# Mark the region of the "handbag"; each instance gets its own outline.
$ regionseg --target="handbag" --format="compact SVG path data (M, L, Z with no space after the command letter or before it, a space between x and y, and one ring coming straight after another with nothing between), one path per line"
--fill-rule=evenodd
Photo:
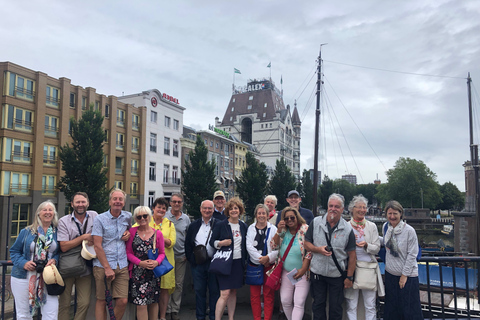
M297 233L300 227L298 227L295 234L290 241L288 246L282 258L278 260L276 264L272 269L267 272L267 279L265 285L276 291L280 289L281 284L281 280L284 262L288 254L293 243Z
M257 265L254 264L249 262L247 265L245 283L249 285L263 285L264 279L264 265L261 264ZM267 242L270 230L270 228L269 228L266 235L262 256L265 256L267 247Z
M161 263L156 267L153 270L155 278L161 277L166 274L172 270L173 270L173 267L169 262L166 255L165 256ZM158 230L155 230L154 238L153 249L148 250L147 254L149 259L154 260L158 259L158 251L156 248L156 244L157 234Z
M194 247L194 250L193 250L195 262L198 266L204 263L208 260L207 244L211 234L213 226L213 220L211 225L209 233L206 240L205 245L200 244Z
M371 290L376 291L377 285L377 274L376 276L377 262L358 261L357 259L355 273L355 278L353 284L353 289L358 290L356 289L360 289Z
M217 250L212 258L209 269L209 273L210 272L221 275L230 275L232 267L233 261L233 245L234 241L232 238L232 244L228 247L223 247L219 250Z
M60 273L63 278L76 277L81 275L85 273L88 269L87 265L84 258L81 255L82 246L78 246L72 249L65 252L61 252L59 256L59 264L58 268Z

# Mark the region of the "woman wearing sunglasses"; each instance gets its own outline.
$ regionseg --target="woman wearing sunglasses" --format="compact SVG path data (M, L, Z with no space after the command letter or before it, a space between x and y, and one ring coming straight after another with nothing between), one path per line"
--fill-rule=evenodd
M272 250L279 250L279 255L278 259L282 259L292 239L294 239L290 249L284 261L280 291L281 302L286 316L288 320L300 320L303 318L305 301L309 291L309 280L307 272L310 266L311 252L305 250L304 244L305 236L308 226L303 217L299 214L298 210L292 207L286 207L281 214L281 219L278 225L278 229L271 242ZM292 274L294 279L298 280L294 285L288 277L289 272Z
M127 243L127 257L129 261L129 271L131 280L129 290L129 301L137 306L137 319L141 320L154 319L158 319L158 303L160 295L160 278L154 278L153 269L161 263L165 257L164 246L164 239L161 231L153 229L149 224L152 218L152 212L147 206L140 206L135 209L133 217L139 226L128 229L131 235ZM158 256L156 260L152 260L148 259L148 250L153 249L155 238L156 240L156 248L158 251Z

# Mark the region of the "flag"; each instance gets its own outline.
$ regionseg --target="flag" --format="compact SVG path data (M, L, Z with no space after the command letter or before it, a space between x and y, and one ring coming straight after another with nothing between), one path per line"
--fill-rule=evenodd
M236 73L241 74L240 70L239 70L235 68L234 69L234 73Z
M267 68L271 68L271 62L269 62L269 65L268 63Z

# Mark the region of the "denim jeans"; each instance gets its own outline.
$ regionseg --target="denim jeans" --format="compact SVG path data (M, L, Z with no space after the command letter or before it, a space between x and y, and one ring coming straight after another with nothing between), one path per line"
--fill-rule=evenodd
M215 320L215 314L216 304L220 294L219 291L217 279L215 273L209 273L208 270L210 265L210 261L209 261L201 265L192 266L192 275L196 298L196 319L201 320L206 319L207 295L207 288L208 286L209 298L209 309L210 307L209 317L211 320Z
M318 275L311 272L311 276L310 280L311 286L311 293L313 300L312 309L314 320L341 320L343 316L343 310L342 305L344 297L343 293L344 281L342 277L335 278ZM329 317L326 316L326 307L327 293L329 298Z

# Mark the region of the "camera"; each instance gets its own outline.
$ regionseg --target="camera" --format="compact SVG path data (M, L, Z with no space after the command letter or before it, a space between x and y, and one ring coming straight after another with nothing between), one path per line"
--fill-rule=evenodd
M42 273L47 263L47 261L45 260L37 260L35 261L34 261L36 265L35 269L37 273Z
M325 248L325 249L327 252L331 252L332 251L332 247L327 245Z

